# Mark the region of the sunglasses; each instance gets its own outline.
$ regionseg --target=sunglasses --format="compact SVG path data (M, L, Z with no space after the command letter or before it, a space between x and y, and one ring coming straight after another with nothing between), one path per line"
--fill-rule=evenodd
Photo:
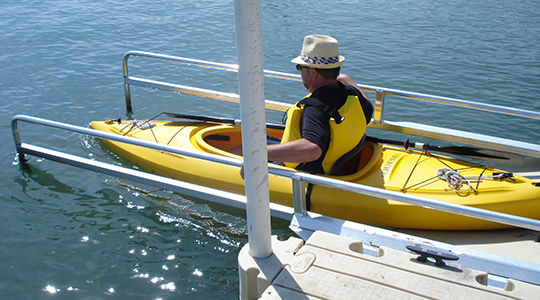
M310 67L299 65L301 64L297 64L296 67L297 71L300 71L304 68L308 68Z

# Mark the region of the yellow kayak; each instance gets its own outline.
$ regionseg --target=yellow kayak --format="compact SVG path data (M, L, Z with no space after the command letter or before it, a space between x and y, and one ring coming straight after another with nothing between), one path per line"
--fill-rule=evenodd
M532 180L502 171L440 155L376 143L367 141L364 146L359 157L355 158L343 175L330 177L342 180L452 203L464 205L536 219L540 219L540 188ZM471 230L505 228L505 225L433 210L412 205L314 185L310 198L311 211L338 218L383 227L443 230ZM204 152L242 159L227 151L241 145L241 134L239 125L198 122L161 121L139 122L129 120L117 122L107 121L94 121L89 126L97 130ZM237 167L230 166L107 140L102 142L113 151L149 171L163 176L239 194L244 194L244 182L241 178ZM269 175L270 201L292 207L292 189L290 179ZM280 138L283 130L268 128L268 135Z

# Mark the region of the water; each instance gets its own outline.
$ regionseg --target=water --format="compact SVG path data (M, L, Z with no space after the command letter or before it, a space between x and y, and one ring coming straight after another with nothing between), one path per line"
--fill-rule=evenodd
M115 299L122 298L145 299L238 299L237 252L247 242L245 213L184 196L35 158L30 158L31 172L23 172L18 164L9 126L10 119L16 114L26 114L83 126L92 121L124 115L121 56L128 50L140 50L227 63L236 62L233 1L53 1L5 0L0 3L0 108L2 147L1 155L0 224L0 298L5 299ZM361 83L521 108L539 111L540 77L540 1L394 1L279 1L262 2L264 62L267 69L294 73L290 59L299 53L303 36L310 33L330 34L338 39L346 60L343 70ZM466 112L457 114L451 108L425 105L414 101L389 103L385 117L394 120L420 119L424 122L538 143L540 122ZM134 88L134 117L144 118L166 111L239 117L238 106ZM233 92L237 91L236 74L229 72L212 73L140 60L142 67L133 67L134 74L151 74L155 79L171 78L181 83ZM40 145L50 145L74 154L127 164L90 139L29 126L22 126L23 140ZM305 94L299 83L267 80L266 98L293 103ZM290 236L286 222L273 220L274 233L283 238ZM278 122L282 114L269 112L268 121Z

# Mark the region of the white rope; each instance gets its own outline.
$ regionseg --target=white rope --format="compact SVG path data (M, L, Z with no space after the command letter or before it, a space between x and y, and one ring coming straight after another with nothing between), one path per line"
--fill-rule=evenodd
M437 175L440 179L445 180L448 184L450 188L445 190L449 190L451 189L458 193L467 192L471 187L470 181L460 174L459 171L446 168L442 168L437 171ZM466 189L463 189L464 184L466 184Z
M135 124L139 129L144 130L152 128L157 125L155 123L148 121L135 121Z
M130 127L131 128L127 131L129 132L135 126L142 130L153 128L156 124L147 120L145 121L131 120L126 123L126 127L125 125L119 132L121 132L128 127Z

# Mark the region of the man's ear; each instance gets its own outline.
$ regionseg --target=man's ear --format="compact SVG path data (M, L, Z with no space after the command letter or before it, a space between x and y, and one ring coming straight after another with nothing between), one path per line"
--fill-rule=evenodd
M309 68L309 72L312 74L309 74L313 77L311 78L315 78L320 75L315 68Z

